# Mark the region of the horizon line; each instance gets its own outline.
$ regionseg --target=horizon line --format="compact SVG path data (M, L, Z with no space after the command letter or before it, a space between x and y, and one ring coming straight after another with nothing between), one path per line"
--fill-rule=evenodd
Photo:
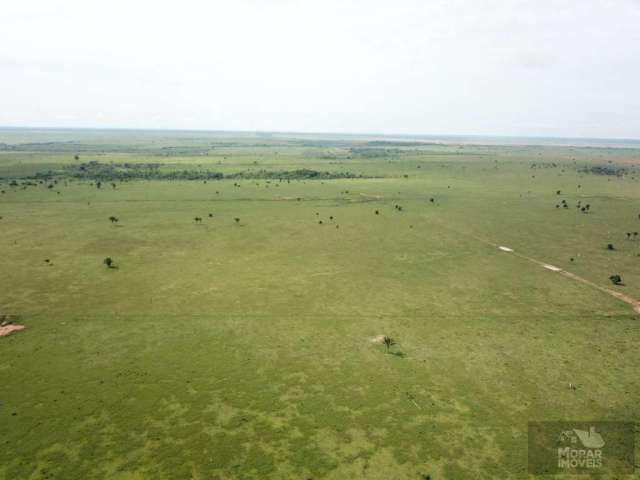
M444 138L509 139L533 139L558 140L603 141L640 142L640 138L622 137L602 137L539 135L531 134L518 135L508 134L476 134L442 133L438 134L426 133L353 132L319 131L271 130L251 130L233 129L229 130L221 129L193 128L140 127L95 127L73 126L22 126L0 125L0 130L20 130L83 131L158 132L182 132L186 133L197 132L202 133L255 134L305 135L371 136L391 137L395 136L404 137Z

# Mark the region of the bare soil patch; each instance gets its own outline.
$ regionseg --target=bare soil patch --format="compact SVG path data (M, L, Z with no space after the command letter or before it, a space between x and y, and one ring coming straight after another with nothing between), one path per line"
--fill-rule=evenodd
M26 327L22 325L12 324L7 324L3 326L0 326L0 337L6 336L14 332L23 330Z
M25 326L13 323L19 318L14 315L10 315L2 314L0 317L0 337L5 336L17 331L24 330Z

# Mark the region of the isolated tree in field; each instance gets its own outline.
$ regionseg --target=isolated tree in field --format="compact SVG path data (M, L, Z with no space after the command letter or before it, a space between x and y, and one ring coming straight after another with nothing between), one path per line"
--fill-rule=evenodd
M118 218L114 216L110 216L109 219L112 224L118 223L119 221L119 219Z
M377 210L375 210L375 215L379 215L379 211Z
M201 223L202 222L202 218L200 217L194 217L194 221L197 223Z
M79 160L80 159L79 155L76 154L74 157L75 160Z
M240 221L240 218L237 217L235 218L234 219L237 225Z
M626 234L628 239L631 239L631 234L632 236L631 232L627 232Z
M614 285L622 285L622 279L620 275L615 274L610 276L609 279Z
M107 267L108 268L113 268L114 263L111 257L106 257L103 261L103 262Z
M396 343L391 337L385 336L383 338L383 344L384 344L386 348L386 352L389 353L390 347L396 344Z
M615 248L613 244L609 243L607 246L607 250L613 251L614 249L615 251Z
M96 182L96 186L99 190L101 187L101 182L99 181Z

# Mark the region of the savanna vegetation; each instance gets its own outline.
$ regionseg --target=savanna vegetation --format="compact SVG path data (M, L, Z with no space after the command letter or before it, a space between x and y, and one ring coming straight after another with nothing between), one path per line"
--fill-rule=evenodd
M640 421L640 318L637 301L640 297L640 148L470 145L380 137L166 132L0 130L0 315L26 327L0 339L0 479L128 480L225 479L430 479L527 478L527 421L577 419Z

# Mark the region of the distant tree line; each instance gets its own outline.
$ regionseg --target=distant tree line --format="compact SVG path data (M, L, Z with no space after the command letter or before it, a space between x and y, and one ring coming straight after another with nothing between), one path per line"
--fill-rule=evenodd
M629 173L628 169L624 167L616 165L595 165L591 166L584 167L578 170L579 172L600 175L617 176L621 176L625 175Z
M321 171L309 169L283 170L250 170L225 174L215 171L203 169L186 169L174 170L160 168L164 165L157 163L103 163L94 161L66 165L59 171L50 170L37 173L30 178L38 180L47 180L57 177L63 177L100 182L106 182L136 180L198 180L249 179L285 180L320 179L367 178L351 172L339 172Z

